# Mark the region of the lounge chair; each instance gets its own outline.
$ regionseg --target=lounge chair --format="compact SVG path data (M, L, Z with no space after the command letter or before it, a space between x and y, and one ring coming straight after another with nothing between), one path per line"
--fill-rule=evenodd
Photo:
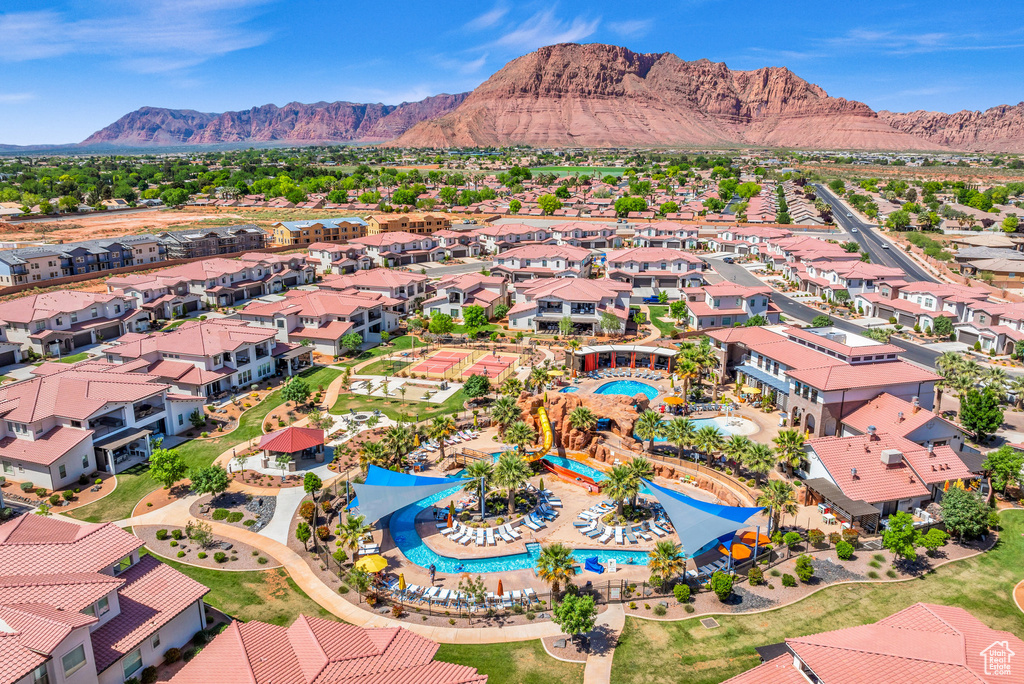
M624 530L623 535L627 541L631 544L636 544L637 542L636 538L633 534L631 530Z
M580 529L581 534L589 536L590 533L597 529L597 524L595 522L586 527Z
M485 528L485 538L488 545L497 545L494 537L494 533L492 528Z
M533 514L529 514L528 519L530 520L540 528L546 527L546 522L537 518Z
M592 525L593 523L589 521L574 521L573 526L577 528L586 528Z
M537 525L536 523L532 521L532 518L528 517L523 519L523 524L532 530L537 531L541 529L541 526Z
M507 543L511 543L515 541L513 537L506 531L504 526L495 528L495 533L503 540Z
M598 540L602 544L606 543L613 536L615 527L607 526L604 532Z
M614 528L614 535L615 543L621 545L624 543L623 536L623 527L618 526Z
M486 542L485 533L483 528L477 528L476 531L476 546L485 546Z
M426 602L428 603L439 593L440 589L439 587L431 586L424 591L420 598L420 602Z
M533 603L539 601L536 591L532 588L524 588L524 594L528 602Z
M602 525L597 525L594 529L584 532L585 536L593 539L603 534L607 528Z
M663 537L666 536L666 532L662 531L654 522L649 522L648 527L653 533L659 537Z
M551 506L561 508L563 505L560 499L556 498L548 499L546 503Z
M475 541L475 531L468 528L464 528L464 535L460 541L459 539L459 543L465 546L470 543Z
M520 533L510 524L512 523L505 523L504 528L509 535L515 539L520 539L521 537Z

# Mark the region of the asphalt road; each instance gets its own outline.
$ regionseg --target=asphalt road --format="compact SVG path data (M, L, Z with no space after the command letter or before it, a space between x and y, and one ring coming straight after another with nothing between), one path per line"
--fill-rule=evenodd
M891 244L878 235L877 228L872 224L863 222L856 216L847 216L849 210L827 187L820 184L813 184L817 194L823 201L833 207L833 216L836 223L850 233L852 238L858 242L871 258L872 263L899 268L908 274L908 279L931 282L938 282L909 257L899 250L894 248L884 249L883 245ZM851 231L857 229L856 234Z
M740 264L727 264L718 259L709 260L715 271L727 280L741 285L756 286L763 285L762 281ZM821 312L796 301L775 290L772 294L772 299L786 316L809 322ZM933 369L939 353L907 341L893 338L891 343L906 350L900 355L905 359ZM845 331L857 334L863 333L864 328L839 318L833 319L835 327Z

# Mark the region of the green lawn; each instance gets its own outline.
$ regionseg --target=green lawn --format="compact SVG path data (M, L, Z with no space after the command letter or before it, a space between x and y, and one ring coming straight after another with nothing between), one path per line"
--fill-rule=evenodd
M413 362L397 359L381 359L364 367L358 371L360 375L393 375L397 372L411 365Z
M670 310L668 306L661 306L653 305L649 307L650 316L652 324L661 332L663 336L670 337L676 330L674 321L670 315Z
M379 345L364 351L354 357L349 358L334 365L340 366L353 366L359 363L388 354L393 352L426 347L426 343L421 342L411 335L403 335L389 341L388 345Z
M991 628L1024 634L1024 614L1015 606L1012 596L1014 586L1021 578L1021 568L1024 563L1024 512L1015 510L1002 512L1003 529L998 546L986 554L942 567L920 579L896 583L864 583L834 586L821 591L796 604L765 613L746 616L715 616L721 627L709 630L700 625L697 618L676 622L658 622L629 618L615 653L611 681L624 684L665 684L685 681L689 684L720 682L758 664L755 647L779 642L786 638L871 623L920 601L956 606L967 610Z
M441 644L434 659L474 667L482 674L488 675L488 684L574 684L583 682L583 664L574 664L556 660L548 656L539 640L534 641L477 645L463 645Z
M331 414L339 414L346 413L351 409L357 412L378 409L390 418L397 420L404 416L406 421L419 421L431 418L435 416L455 413L463 409L463 405L467 398L461 389L441 404L408 400L404 404L397 392L391 398L371 397L363 395L341 394L338 400L330 410Z
M129 518L136 503L147 494L159 486L148 474L148 463L135 466L117 475L118 484L113 493L96 502L68 512L73 517L89 522L105 522ZM228 449L261 434L263 421L268 413L285 402L279 391L275 391L261 403L243 414L237 428L223 437L212 440L192 440L175 448L190 467L200 467L208 465L219 455ZM305 370L301 375L315 391L319 384L325 387L342 372L334 368L319 367Z
M79 362L89 358L89 354L85 352L83 352L76 354L62 357L58 360L62 363L70 364Z
M501 327L497 324L489 323L475 330L478 332L483 332L490 333L494 331L501 330ZM455 324L452 333L459 334L467 334L468 330L467 326L460 324Z

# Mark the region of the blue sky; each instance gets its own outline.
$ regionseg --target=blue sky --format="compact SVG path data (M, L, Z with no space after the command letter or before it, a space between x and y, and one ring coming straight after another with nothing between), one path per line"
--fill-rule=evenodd
M733 70L783 65L834 95L862 101L876 109L955 111L1024 101L1024 2L1004 0L975 3L948 0L875 2L836 0L825 3L785 3L766 0L682 0L633 3L450 0L444 3L381 0L367 3L291 0L68 0L61 2L6 0L0 6L0 143L27 144L77 142L131 110L147 105L215 112L272 103L344 100L393 103L473 88L510 60L543 45L559 42L607 42L644 52L672 52L687 60L703 58L726 62Z

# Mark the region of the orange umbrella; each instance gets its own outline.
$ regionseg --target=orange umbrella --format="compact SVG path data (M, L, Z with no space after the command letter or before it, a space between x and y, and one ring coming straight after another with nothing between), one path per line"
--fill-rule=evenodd
M452 515L450 511L449 510L447 517L447 527L450 528L452 527Z
M499 578L497 590L497 594L498 596L502 596L504 594L502 580L500 579Z
M755 531L750 530L737 535L733 540L752 547L755 543L755 538L758 545L763 545L771 542L770 538L766 535L762 534L758 535L759 534Z

